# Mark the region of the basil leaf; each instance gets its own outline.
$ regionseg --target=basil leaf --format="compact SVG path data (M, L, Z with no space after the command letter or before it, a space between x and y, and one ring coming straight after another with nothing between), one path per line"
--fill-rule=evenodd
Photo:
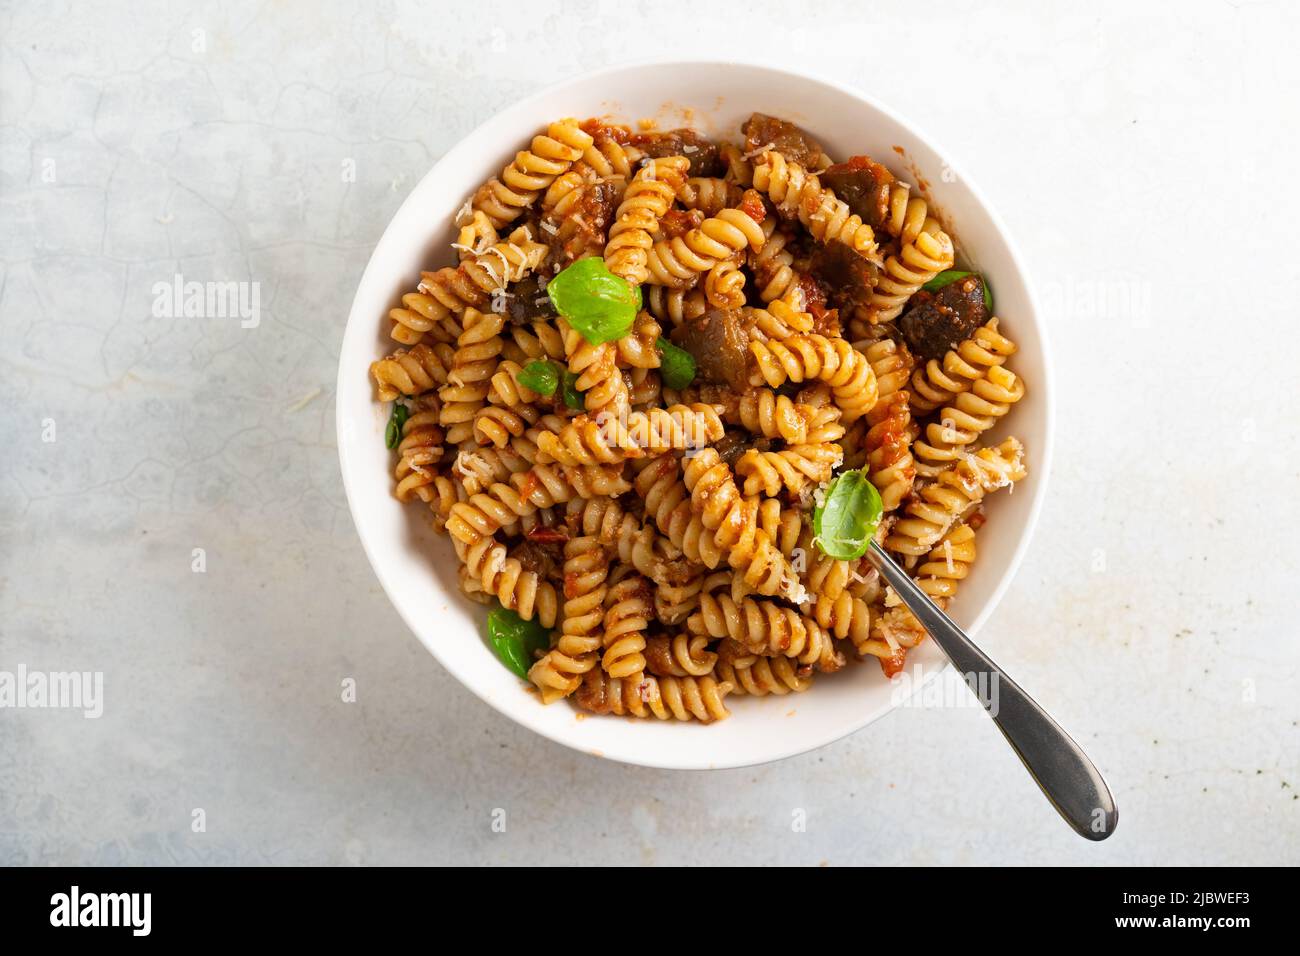
M951 270L947 270L939 273L933 278L922 286L922 290L933 292L937 291L959 280L973 274L969 271Z
M385 431L385 438L386 448L395 449L400 442L404 426L409 417L410 411L409 406L395 401Z
M657 343L661 356L660 370L664 385L673 390L681 390L690 385L696 375L696 361L691 353L674 345L665 338L660 336Z
M578 378L577 374L566 370L563 375L562 388L563 400L569 408L580 411L585 410L585 394L577 389L576 382Z
M590 343L598 344L623 338L630 331L634 320L642 305L641 289L609 271L602 258L590 257L576 261L546 283L546 291L557 312Z
M986 279L981 275L967 271L953 270L946 270L938 274L922 286L923 290L933 292L937 291L959 280L971 275L977 275L981 283L984 302L987 310L991 313L993 308L991 293Z
M558 386L560 377L559 371L554 363L549 361L533 361L525 365L517 377L518 383L534 392L544 396L549 396L553 394Z
M865 554L882 515L883 508L879 493L863 471L855 470L842 473L834 479L826 491L822 504L815 508L813 520L814 539L824 554L839 560L853 560Z
M489 612L487 623L487 634L490 645L503 664L520 677L526 679L528 671L534 660L534 651L545 650L549 645L549 631L535 620L524 620L517 613L498 605Z

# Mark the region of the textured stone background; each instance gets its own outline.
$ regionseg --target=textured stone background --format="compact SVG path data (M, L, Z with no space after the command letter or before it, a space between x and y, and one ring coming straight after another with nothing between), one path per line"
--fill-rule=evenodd
M0 666L104 671L106 711L96 722L65 711L0 710L0 863L305 862L1300 863L1295 553L1297 261L1286 238L1299 218L1294 115L1300 11L1283 4L1185 4L1159 12L1121 1L1053 14L1039 5L822 1L806 27L788 3L711 4L676 23L653 3L412 4L2 3L0 8ZM1057 820L987 720L969 709L906 709L827 749L769 767L694 775L627 768L563 750L506 721L456 685L406 631L380 591L355 539L337 473L332 410L336 352L356 280L387 220L417 178L470 128L542 82L668 49L686 54L740 54L818 70L867 90L934 133L985 191L1017 236L1051 317L1061 403L1054 489L1028 559L988 629L1001 661L1078 735L1110 778L1123 812L1117 837L1102 846L1081 842ZM153 318L151 285L174 275L260 282L262 322ZM359 701L340 702L340 679L356 678ZM508 809L507 833L490 831L494 807ZM191 573L192 549L206 549L207 573ZM191 832L193 809L206 811L207 832Z

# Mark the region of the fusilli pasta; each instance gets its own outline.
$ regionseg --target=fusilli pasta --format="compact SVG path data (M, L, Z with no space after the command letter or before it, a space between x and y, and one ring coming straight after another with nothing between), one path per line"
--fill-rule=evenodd
M1026 389L1005 363L1016 351L970 279L963 298L945 291L957 253L927 200L865 156L834 166L821 148L794 125L756 113L744 129L745 143L712 144L690 131L640 133L599 120L554 122L472 196L455 219L452 264L429 271L389 314L395 349L369 366L379 401L393 404L388 432L396 498L426 506L434 527L451 538L463 593L540 628L538 649L511 662L547 704L564 698L589 713L707 723L728 716L725 699L801 693L854 658L874 658L892 676L925 632L864 560L835 560L813 533L813 513L835 475L860 467L880 492L885 517L875 535L943 607L971 572L986 496L1025 477L1024 449L1015 437L989 443ZM557 291L571 263L597 258L612 291L588 316ZM617 311L623 324L608 335L592 327Z

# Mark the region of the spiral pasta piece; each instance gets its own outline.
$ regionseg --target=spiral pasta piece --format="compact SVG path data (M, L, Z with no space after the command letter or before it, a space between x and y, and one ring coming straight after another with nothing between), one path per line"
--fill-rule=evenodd
M463 328L446 382L438 391L442 405L440 423L446 429L448 444L458 445L473 435L475 416L483 407L491 388L490 379L494 374L503 344L500 334L505 317L471 308L464 313Z
M760 502L758 522L760 529L766 533L780 553L787 558L794 556L794 549L798 546L804 527L803 512L800 507L786 507L773 498Z
M915 363L908 349L888 337L878 341L872 342L864 347L857 345L870 363L877 381L879 395L882 400L906 387Z
M663 403L662 379L658 371L651 369L632 369L626 376L629 387L629 400L634 410L646 411Z
M444 534L446 521L450 514L451 508L457 501L464 500L467 495L462 485L446 475L440 474L434 476L431 482L424 486L424 491L420 496L429 506L432 515L431 524L436 531Z
M783 696L792 692L805 692L812 686L812 668L785 657L769 657L751 653L733 641L723 641L718 650L719 659L714 671L718 678L730 685L734 694L758 697L773 695Z
M430 488L437 476L438 466L445 454L444 434L439 425L439 410L436 401L415 404L404 423L397 451L398 460L394 470L395 486L394 495L400 501L405 502L416 496L428 503L436 491Z
M601 663L605 671L613 677L627 677L644 672L647 663L643 654L646 644L644 632L654 614L653 602L648 582L640 575L632 575L611 586L607 593L602 642L604 653Z
M663 454L669 451L700 448L723 437L724 428L718 411L711 406L700 404L692 406L681 405L630 412L623 422L613 415L597 416L581 415L569 422L558 435L544 434L539 437L538 448L543 461L552 461L567 465L585 465L620 462L626 458Z
M548 247L534 240L528 226L520 226L507 239L489 247L479 255L468 258L458 266L423 273L419 290L434 299L452 314L459 314L471 307L484 311L509 294L507 286L536 270L547 257ZM493 311L504 312L504 306L498 305Z
M708 304L702 289L671 289L667 287L655 285L642 290L646 293L645 301L646 309L662 323L677 327L705 314Z
M732 568L743 572L743 581L756 593L770 595L787 592L797 584L797 579L784 557L775 547L767 533L758 526L758 501L742 496L732 477L731 471L713 448L705 448L690 459L684 470L683 481L691 496L691 504L706 530L712 534L714 546L726 554L726 559ZM689 555L688 547L679 545Z
M528 325L511 325L507 331L509 337L503 352L503 356L522 365L529 361L550 359L563 362L567 358L564 337L560 330L548 321L536 321Z
M636 318L630 332L615 343L618 354L617 361L621 367L645 369L654 369L660 367L660 357L657 347L658 341L662 334L662 327L657 319L648 312L642 311Z
M546 190L543 196L541 207L544 217L554 221L563 219L574 211L585 188L600 179L586 162L580 161L565 173L557 177Z
M636 285L644 283L648 276L647 261L660 221L671 206L689 168L689 159L683 155L645 160L625 192L609 231L604 257L608 270Z
M609 342L594 344L586 341L579 332L561 320L557 323L563 336L569 371L577 376L574 387L584 393L585 409L591 416L603 411L615 416L624 415L631 405L628 385L618 364L619 353L617 344Z
M754 171L750 156L745 153L738 145L728 142L721 145L719 151L720 157L727 167L724 177L725 181L741 187L750 187L753 183Z
M789 398L766 388L756 388L748 391L741 397L737 411L737 419L748 431L773 439L781 439L792 445L803 444L807 439L808 423L816 411L811 406L795 403Z
M483 591L495 597L503 607L513 610L526 620L536 619L544 626L549 628L555 624L558 610L558 601L555 589L550 583L542 580L536 572L526 570L517 558L508 556L506 546L487 537L465 548L464 563L469 575L477 579Z
M750 321L750 339L757 341L765 341L772 340L781 341L796 335L810 333L814 327L814 317L809 313L795 309L780 299L768 304L768 308L747 308L746 313Z
M533 463L510 447L499 449L491 447L486 448L462 449L457 453L451 472L461 486L470 494L478 493L495 483L508 481L511 475L528 470Z
M474 439L481 445L493 445L498 448L503 448L513 440L524 436L528 430L540 417L540 412L531 405L520 405L512 407L489 405L478 410L473 418L472 431Z
M828 481L843 457L840 447L833 443L821 443L796 445L779 451L761 451L750 449L743 453L735 465L736 474L745 478L743 490L746 495L765 495L772 498L785 490L798 497L810 483L815 485Z
M602 466L570 467L538 464L524 472L512 474L508 482L499 482L453 506L447 524L447 531L455 539L470 544L544 508L568 502L576 497L618 496L631 487L620 475L621 469Z
M1000 333L998 317L992 317L966 340L947 352L941 362L933 359L912 373L912 407L922 413L933 411L969 389L974 381L986 376L988 368L1001 365L1018 350L1015 343Z
M732 683L716 680L713 676L693 677L656 676L643 674L620 678L612 677L601 669L595 669L587 674L574 698L579 707L592 713L683 721L694 720L707 724L730 716L723 701L733 688Z
M1024 395L1024 383L1004 366L990 366L981 378L974 380L969 391L958 393L952 403L938 412L940 420L926 425L923 437L917 439L913 446L920 474L932 477L959 459L982 434L995 426Z
M776 388L788 381L799 383L810 380L820 380L831 386L845 422L851 422L864 415L875 405L878 392L874 374L864 355L843 339L833 339L817 334L795 335L779 342L750 341L750 350L756 362L757 370L751 378L752 385L764 384Z
M887 257L869 301L868 320L873 324L889 321L897 317L913 294L940 272L951 268L954 262L954 248L951 240L935 220L929 219L912 243L903 245L899 251Z
M490 378L486 399L490 404L508 407L536 403L540 396L518 381L523 368L520 364L511 360L503 360L496 367Z
M745 211L737 208L728 208L720 211L683 235L654 242L647 254L647 282L682 289L696 283L701 276L723 260L731 259L746 251L756 251L762 248L765 237L761 224Z
M746 280L739 258L721 259L705 274L704 289L708 303L716 308L727 309L739 309L744 306L746 299L744 289Z
M843 243L865 258L874 259L878 256L878 247L873 230L828 188L822 186L817 176L774 150L766 150L753 171L753 182L756 189L770 198L786 219L798 219L815 239L824 244L835 242Z
M545 133L534 137L528 149L518 152L513 162L504 169L501 175L488 181L476 192L471 201L471 211L483 213L495 229L501 230L534 204L539 195L592 145L592 137L581 129L576 120L569 118L550 123Z
M684 558L672 564L662 580L657 580L654 599L656 617L663 624L671 626L681 625L698 606L705 570L703 566Z
M789 248L790 236L780 225L777 217L767 217L762 225L766 239L761 249L749 255L749 264L755 276L755 281L761 300L766 303L781 301L801 309L803 305L803 285L804 277L794 266L794 256ZM810 331L811 327L796 331Z
M427 293L418 290L403 295L401 307L392 309L389 313L391 321L390 334L393 339L406 346L415 346L421 344L454 343L460 332L460 327L457 314Z
M892 512L911 493L918 469L914 458L911 437L910 395L905 391L897 391L877 403L867 417L869 427L863 442L869 478L880 494L884 513Z
M717 661L717 654L708 650L709 637L679 634L674 636L658 635L648 639L644 653L649 671L657 676L672 677L703 677L711 674Z
M607 593L608 558L599 541L593 537L585 536L569 540L565 545L564 580L564 601L559 637L554 647L529 668L528 677L540 690L543 703L550 703L575 692L580 685L583 675L598 668L605 600Z
M736 206L741 202L742 189L734 183L721 178L711 177L692 177L687 179L677 193L677 199L685 209L701 211L706 217L715 215L723 209Z
M819 625L796 610L770 601L746 597L738 603L727 592L711 593L707 583L700 597L700 609L686 621L689 633L716 638L729 638L753 654L789 657L827 673L843 667L844 659L835 649L832 637Z
M1012 485L1026 474L1023 462L1023 446L1016 438L1008 438L999 445L966 455L951 467L939 473L931 484L919 490L886 540L886 547L901 554L914 556L926 554L938 543L953 524L974 510L986 495L1000 488Z
M481 211L473 211L471 215L462 222L458 221L459 230L456 241L452 244L462 261L478 256L500 241L499 234L486 214Z
M927 203L922 197L911 196L911 185L896 179L890 183L886 214L885 229L904 246L913 243L924 227L929 217Z
M418 396L447 383L450 368L454 363L455 351L448 345L440 343L434 346L419 344L408 350L400 348L388 356L372 363L370 369L377 386L376 394L379 401L392 401L401 396Z
M625 181L624 185L633 178L636 167L643 155L642 151L634 146L620 143L615 137L598 131L594 136L593 143L584 150L582 161L601 179L621 179Z
M961 522L943 536L915 571L917 585L944 608L955 595L959 585L969 574L970 567L976 559L975 530L970 522Z

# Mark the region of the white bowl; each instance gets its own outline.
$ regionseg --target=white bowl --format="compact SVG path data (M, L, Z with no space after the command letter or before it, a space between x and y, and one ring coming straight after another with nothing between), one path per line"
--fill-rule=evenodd
M806 127L837 159L866 152L915 183L919 173L928 183L928 195L954 230L960 257L988 276L1003 329L1020 345L1012 364L1029 389L1001 431L1015 433L1026 444L1029 475L1011 494L1001 492L987 502L989 521L979 536L979 557L953 608L953 618L970 632L978 632L1008 585L1029 541L1044 496L1050 463L1052 407L1046 338L1024 270L1006 230L972 184L926 136L866 96L829 82L764 66L722 62L673 62L622 66L579 77L534 95L485 122L443 157L418 184L393 218L370 259L355 296L342 347L337 394L338 443L345 488L360 538L385 591L412 631L458 680L497 710L554 741L599 756L652 767L695 769L746 766L804 753L858 730L889 711L902 697L871 661L819 679L808 693L760 699L730 697L731 718L712 725L584 716L566 702L543 706L496 658L481 636L484 608L461 597L456 584L456 560L447 540L432 533L424 506L403 506L392 497L391 458L383 439L387 408L375 402L367 365L391 349L386 314L416 283L421 269L451 263L452 216L479 184L496 173L550 120L561 117L608 116L625 123L653 117L663 129L689 124L707 134L737 138L739 124L754 110L786 118ZM942 654L928 641L908 656L912 690L943 669Z

